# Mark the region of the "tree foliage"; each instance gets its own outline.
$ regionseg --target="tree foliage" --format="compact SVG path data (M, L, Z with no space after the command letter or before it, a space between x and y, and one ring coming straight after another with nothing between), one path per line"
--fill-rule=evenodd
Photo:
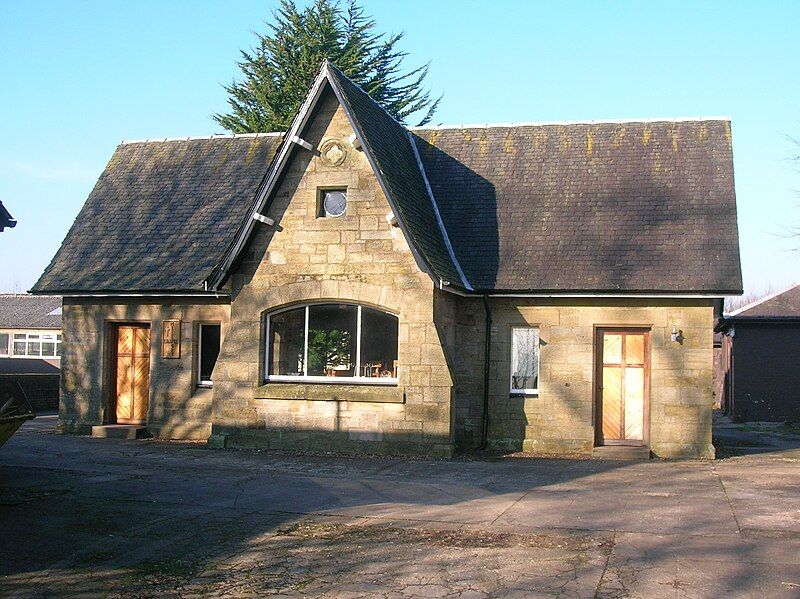
M308 372L321 373L343 366L349 367L351 360L351 350L352 344L350 332L336 329L328 330L311 329L308 336Z
M432 100L424 85L429 65L424 65L406 73L402 72L402 63L407 54L396 47L404 33L385 35L377 31L375 22L355 0L349 0L343 9L337 0L317 0L305 9L299 10L294 0L282 0L281 6L274 14L274 22L269 25L271 31L267 35L256 34L258 44L250 52L242 51L242 60L238 63L244 78L224 87L229 95L230 113L212 116L221 126L234 133L286 131L326 57L347 76L358 84L398 121L402 122L415 113L423 113L419 125L429 122L440 100Z

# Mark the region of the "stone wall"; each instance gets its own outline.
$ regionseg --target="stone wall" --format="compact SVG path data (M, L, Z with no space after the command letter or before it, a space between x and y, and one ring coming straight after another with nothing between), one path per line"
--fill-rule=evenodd
M333 94L325 92L303 136L315 148L312 152L297 146L266 213L276 225L258 224L228 283L231 305L123 302L65 302L60 430L81 431L107 420L107 321L150 322L152 334L150 429L160 436L205 437L216 445L365 453L412 453L448 456L454 448L473 449L480 444L483 413L485 315L482 298L463 298L437 290L399 228L385 219L391 208L363 152L351 145L352 128ZM712 456L711 433L713 308L710 300L551 299L547 300L492 299L491 358L489 366L490 447L506 451L590 454L594 445L594 340L596 325L643 326L651 331L650 447L656 455L667 457ZM267 382L265 367L265 317L275 309L327 301L361 304L396 314L399 321L398 386L373 386ZM541 327L541 370L538 396L516 396L509 394L511 326L528 324ZM214 374L213 393L195 388L192 345L196 320L222 321L223 342ZM167 318L182 319L182 357L178 360L160 359L161 321ZM318 217L320 188L347 188L347 212L339 218ZM669 340L673 326L684 333L682 345ZM332 154L322 151L335 141L339 149Z
M107 302L96 300L91 303L65 298L62 318L63 336L61 368L61 393L58 428L61 432L88 433L93 425L114 422L112 395L114 391L110 378L112 369L109 344L113 344L111 327L115 323L140 323L150 325L150 392L147 427L153 435L166 438L207 438L210 433L211 390L196 388L195 354L196 328L198 322L220 322L224 339L229 315L229 306L214 300L191 300L192 304L179 300L166 300L162 303L146 303L140 298L122 302L118 299ZM181 356L176 359L161 358L162 320L181 319Z
M490 300L493 319L490 370L490 407L489 446L498 450L532 452L590 454L594 445L594 335L596 326L645 326L651 330L650 444L653 454L662 457L714 457L711 443L713 306L710 300L512 300ZM454 424L457 446L464 449L479 446L482 421L484 312L481 301L458 298L456 336L459 353L455 374ZM540 380L538 396L512 396L509 391L511 326L540 326ZM673 326L683 333L682 345L669 339Z
M324 155L298 148L265 214L276 221L275 228L260 224L231 279L232 296L230 332L225 339L215 373L213 418L215 442L231 445L290 449L446 455L452 451L450 411L452 381L435 317L434 284L422 269L400 229L386 221L390 207L363 152L356 150L348 141L353 129L332 93L325 92L303 138L318 149L333 139L346 151L342 162L334 166ZM313 391L297 400L298 388L282 383L264 383L264 320L267 313L288 305L330 300L371 306L396 314L399 319L399 387L372 390L367 396L337 384L314 385ZM319 189L346 187L348 200L346 215L336 218L318 217ZM396 401L397 391L403 394L403 404Z

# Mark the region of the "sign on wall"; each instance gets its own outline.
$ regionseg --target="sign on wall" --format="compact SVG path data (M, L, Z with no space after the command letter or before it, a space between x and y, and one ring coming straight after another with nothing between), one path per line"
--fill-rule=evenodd
M162 358L180 358L180 320L164 320L162 324Z

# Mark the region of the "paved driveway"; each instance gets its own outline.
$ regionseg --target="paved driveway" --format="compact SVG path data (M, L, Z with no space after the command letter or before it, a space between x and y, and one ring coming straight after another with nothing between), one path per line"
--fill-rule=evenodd
M426 597L800 597L800 451L778 450L712 462L631 462L523 459L418 461L297 456L252 452L212 451L199 444L108 440L52 435L53 417L41 417L27 424L0 452L0 592L15 596L145 596Z

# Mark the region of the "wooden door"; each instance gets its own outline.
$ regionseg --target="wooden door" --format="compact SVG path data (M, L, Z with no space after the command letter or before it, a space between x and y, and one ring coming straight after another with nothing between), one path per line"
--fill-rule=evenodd
M604 444L618 444L647 445L647 431L649 372L649 332L640 330L605 330L599 332L598 350L600 358L599 379L600 387L598 411L600 416L598 424L601 428L600 441Z
M129 325L120 325L117 329L116 358L116 421L120 424L145 424L147 419L149 392L150 356L150 333L149 328L143 326Z

